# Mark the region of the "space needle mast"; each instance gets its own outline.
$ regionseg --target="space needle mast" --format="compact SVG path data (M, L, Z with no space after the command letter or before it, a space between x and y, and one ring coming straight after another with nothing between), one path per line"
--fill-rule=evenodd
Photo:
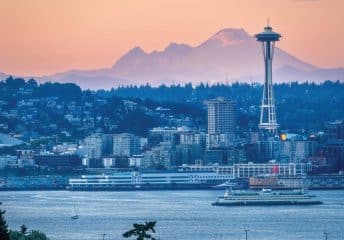
M261 42L262 44L263 53L265 65L265 77L261 107L260 117L259 128L262 129L268 130L268 132L276 134L279 124L277 123L276 116L274 97L273 91L272 76L272 64L275 42L278 41L281 36L279 33L274 32L270 26L268 21L267 25L264 29L264 31L255 35L257 41Z

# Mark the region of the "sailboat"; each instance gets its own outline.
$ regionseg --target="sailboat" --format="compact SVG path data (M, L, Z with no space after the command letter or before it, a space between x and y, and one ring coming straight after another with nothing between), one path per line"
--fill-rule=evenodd
M74 204L74 208L73 215L71 217L72 220L77 220L79 217L78 210L77 212L76 204Z

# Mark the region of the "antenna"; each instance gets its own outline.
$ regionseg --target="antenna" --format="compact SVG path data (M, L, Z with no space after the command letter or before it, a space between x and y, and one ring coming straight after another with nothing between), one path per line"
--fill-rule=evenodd
M267 19L267 27L269 27L270 20L268 16Z

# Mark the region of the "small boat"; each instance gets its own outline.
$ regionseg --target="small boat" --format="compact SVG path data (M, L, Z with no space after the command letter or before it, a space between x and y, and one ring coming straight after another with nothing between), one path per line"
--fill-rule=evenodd
M264 189L260 192L246 191L226 191L224 195L219 197L216 202L212 203L212 205L217 206L229 206L252 205L256 206L267 205L301 205L322 204L323 202L316 200L314 195L309 195L306 191L302 190L297 191L279 192L273 191L270 189Z
M248 181L241 179L231 179L226 181L221 184L213 186L211 187L215 189L220 189L224 190L229 189L244 189L248 188Z
M71 216L71 220L76 220L80 217L79 216L76 205L75 203L74 206L73 215Z

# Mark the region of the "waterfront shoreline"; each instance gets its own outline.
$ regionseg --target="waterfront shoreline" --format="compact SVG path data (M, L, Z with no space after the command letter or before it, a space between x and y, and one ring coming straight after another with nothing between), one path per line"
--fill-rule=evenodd
M126 188L116 189L107 188L89 189L74 189L72 190L67 187L53 188L44 187L42 188L33 187L31 188L0 188L0 192L23 191L58 191L81 192L138 192L143 191L141 192L150 191L194 191L201 190L205 191L209 190L216 191L223 190L225 189L221 189L212 187L192 188L130 188L124 189ZM333 187L329 188L323 187L312 187L306 189L313 191L319 190L330 191L336 190L341 191L339 190L344 190L344 187ZM296 189L297 188L271 188L271 189L280 191L284 191ZM261 188L249 188L247 189L238 189L241 190L258 191L263 189Z

